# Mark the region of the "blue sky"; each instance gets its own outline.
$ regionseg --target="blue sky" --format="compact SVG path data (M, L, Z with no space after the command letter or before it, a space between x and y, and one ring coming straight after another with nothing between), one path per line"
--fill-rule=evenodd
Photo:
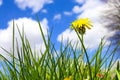
M75 16L70 16L72 17L66 16L64 15L64 11L71 11L71 10L76 3L77 2L75 2L71 0L65 1L67 0L56 0L54 1L50 0L46 0L46 2L48 1L52 1L51 2L47 4L45 3L41 5L43 5L43 7L42 8L38 7L36 12L34 12L35 7L34 9L35 3L34 6L29 8L29 4L28 3L27 5L27 0L26 1L26 3L24 1L24 0L23 1L23 5L24 4L26 4L25 10L24 8L23 10L20 6L19 8L20 3L16 3L17 1L19 2L19 0L14 1L10 0L4 0L3 2L2 0L2 5L0 7L0 29L4 29L8 28L8 24L7 24L10 20L15 19L24 18L22 17L31 18L34 20L36 20L36 14L38 15L40 20L43 20L41 19L45 18L49 21L48 26L49 24L49 28L53 27L55 32L53 36L57 38L57 35L61 33L64 30L69 27L71 20L72 22L75 18ZM54 20L54 18L56 14L56 18ZM44 2L45 0L40 0L42 1ZM43 3L42 2L40 3L39 4ZM41 1L39 0L39 2ZM58 14L58 18L57 16ZM60 20L59 18L60 16ZM38 10L39 9L41 10Z
M112 33L109 32L109 35L108 32L106 28L104 28L103 24L100 23L100 19L101 11L105 8L106 4L107 3L103 2L105 0L0 0L0 47L2 46L3 47L9 50L10 50L11 46L12 34L12 23L14 18L15 24L17 24L22 31L23 24L27 36L31 43L32 48L38 48L36 49L42 48L44 51L44 45L40 34L39 29L36 18L36 15L38 15L41 22L41 23L45 36L47 36L47 29L50 33L50 31L53 27L52 42L54 42L56 44L56 48L60 43L61 41L61 37L63 37L63 43L67 43L66 42L68 39L73 41L73 44L78 41L78 39L74 31L72 31L69 29L70 23L76 19L83 17L81 18L83 18L87 17L91 19L93 23L93 27L91 30L87 30L86 32L85 39L85 45L90 48L96 48L100 41L103 36L107 36L106 38L114 34ZM17 31L15 28L16 34L15 36L19 39ZM3 54L4 53L0 48L1 53Z

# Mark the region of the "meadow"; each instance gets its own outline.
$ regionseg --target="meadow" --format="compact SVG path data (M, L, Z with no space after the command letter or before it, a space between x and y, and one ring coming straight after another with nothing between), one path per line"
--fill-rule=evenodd
M79 49L77 44L73 46L70 41L65 44L64 45L61 41L59 52L55 47L55 44L52 43L51 38L51 33L48 34L47 39L45 37L41 27L39 19L38 20L37 18L40 31L40 33L44 42L45 48L45 49L43 52L40 48L39 51L34 50L34 52L32 49L30 43L25 34L23 29L22 34L20 31L18 26L17 28L21 41L19 41L15 38L14 29L14 21L13 24L13 33L12 51L7 51L6 49L2 48L8 55L11 59L10 60L2 55L0 53L1 62L3 63L0 63L2 65L3 71L0 71L0 80L120 80L120 64L116 57L114 58L118 48L119 48L120 43L111 50L112 45L110 43L108 46L106 50L104 51L103 51L105 47L106 42L104 42L104 38L101 39L101 41L96 49L94 54L91 59L89 56L89 52L84 44L84 33L86 32L86 28L90 29L91 24L89 23L85 23L85 21L81 22L81 24L76 23L80 21L79 20L72 23L72 29L75 30L77 37L78 35L79 43L81 43L81 47ZM23 45L19 45L19 42L23 43L21 44ZM38 54L38 53L42 55L40 57ZM17 56L14 54L17 53ZM75 27L78 26L79 25L79 27Z

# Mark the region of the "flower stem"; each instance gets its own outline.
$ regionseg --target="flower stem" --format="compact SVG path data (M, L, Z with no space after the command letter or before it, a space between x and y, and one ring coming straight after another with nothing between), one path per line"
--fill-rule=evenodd
M82 52L81 56L84 61L84 50L82 44L81 46L81 52ZM84 37L82 33L81 35L81 39L84 44Z
M88 65L89 71L90 80L92 80L92 76L90 64L89 58L85 47L81 37L80 37L79 33L75 30L75 32L76 32L79 39L81 43L83 49L85 53L85 57L86 55Z

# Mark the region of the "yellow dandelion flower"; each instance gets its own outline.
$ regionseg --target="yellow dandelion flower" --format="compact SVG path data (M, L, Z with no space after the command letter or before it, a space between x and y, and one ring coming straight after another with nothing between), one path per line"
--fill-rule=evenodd
M81 18L77 20L76 20L71 23L71 28L77 30L79 33L84 34L86 30L86 28L91 29L92 23L89 19L90 18Z
M65 78L63 79L65 80L72 80L72 76L70 76Z

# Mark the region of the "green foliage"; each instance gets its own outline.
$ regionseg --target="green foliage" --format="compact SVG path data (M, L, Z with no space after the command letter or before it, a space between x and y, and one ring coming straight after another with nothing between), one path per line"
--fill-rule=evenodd
M39 20L38 18L38 23L41 34L44 42L45 48L45 50L43 51L41 50L38 52L34 50L33 52L29 41L26 37L23 30L22 34L17 26L19 34L19 37L20 35L22 45L20 47L18 40L14 38L15 33L14 28L14 21L13 24L13 47L11 52L8 51L3 48L2 48L11 58L11 60L7 59L7 58L0 54L0 56L2 59L3 64L2 65L3 71L0 71L0 80L63 80L67 77L72 76L72 80L86 80L84 79L91 80L108 80L112 79L115 80L115 76L113 75L113 71L111 70L114 62L113 57L114 59L115 53L116 51L119 46L117 46L110 52L109 52L111 45L107 48L106 52L103 53L104 46L105 44L102 39L100 44L99 44L98 48L95 53L91 59L89 58L87 50L81 37L77 31L76 34L77 34L79 39L82 46L82 49L78 50L77 45L73 46L72 47L71 42L69 42L65 45L62 44L64 43L61 43L59 51L56 50L54 45L51 41L51 34L48 34L47 40L45 37L40 24ZM116 71L118 78L120 78L120 74L119 76L117 69ZM83 55L80 55L83 53L84 55L86 59L83 59L82 57ZM15 56L15 53L17 53L17 56ZM37 54L41 54L41 56L39 55ZM15 46L16 43L16 48Z

